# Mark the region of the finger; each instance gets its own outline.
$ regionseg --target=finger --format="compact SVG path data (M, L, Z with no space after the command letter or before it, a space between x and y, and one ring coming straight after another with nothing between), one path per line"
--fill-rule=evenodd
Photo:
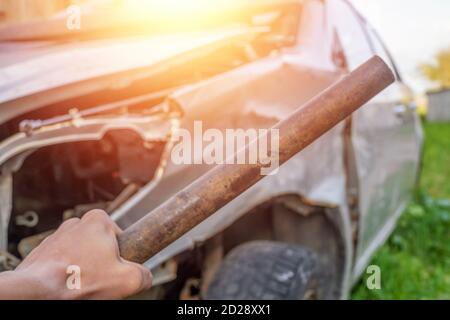
M124 260L123 261L126 266L127 272L126 270L127 275L129 295L132 295L148 289L152 286L152 280L153 276L150 270L142 265Z
M74 226L76 226L80 221L80 219L76 217L75 217L67 220L62 223L57 230L58 231L66 231Z
M97 210L92 210L86 213L82 218L82 222L89 223L89 224L94 223L98 223L108 228L113 231L116 236L123 232L122 231L119 227L109 216L105 211L96 209Z
M109 218L109 222L116 236L119 236L122 232L123 234L123 231L113 220Z
M93 220L98 221L104 221L108 218L109 218L108 214L103 210L98 209L94 209L89 211L82 216L81 220L84 222Z

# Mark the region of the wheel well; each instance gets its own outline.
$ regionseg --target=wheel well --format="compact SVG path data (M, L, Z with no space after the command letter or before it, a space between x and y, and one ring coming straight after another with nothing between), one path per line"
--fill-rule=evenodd
M343 237L339 227L339 213L337 208L331 208L310 203L298 195L284 195L269 200L251 209L225 229L207 240L197 244L196 249L183 252L175 258L177 266L176 280L166 285L160 298L177 299L175 298L194 299L204 296L214 276L225 256L234 248L246 242L265 240L289 243L309 248L317 254L327 273L322 280L329 285L334 297L342 296L346 257Z
M249 211L221 233L221 240L224 255L240 244L257 240L270 240L299 245L314 250L320 257L321 261L330 272L330 277L333 281L334 290L341 291L345 265L345 250L343 237L336 219L339 214L338 209L312 204L298 195L283 195L261 204Z

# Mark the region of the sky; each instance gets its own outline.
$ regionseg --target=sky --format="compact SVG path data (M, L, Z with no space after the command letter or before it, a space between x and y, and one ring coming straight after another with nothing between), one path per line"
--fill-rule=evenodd
M419 67L420 63L432 63L436 53L445 48L450 48L450 0L350 0L355 6L379 33L392 55L406 83L420 93L434 86L426 78L422 76Z

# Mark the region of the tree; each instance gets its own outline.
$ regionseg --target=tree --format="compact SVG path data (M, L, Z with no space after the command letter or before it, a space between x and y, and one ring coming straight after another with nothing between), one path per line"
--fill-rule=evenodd
M436 62L433 64L425 64L421 66L422 71L429 79L438 83L441 88L450 88L450 48L440 52L436 56Z

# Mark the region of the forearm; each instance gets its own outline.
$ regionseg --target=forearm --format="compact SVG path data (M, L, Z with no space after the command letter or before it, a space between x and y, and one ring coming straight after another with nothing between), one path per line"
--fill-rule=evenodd
M42 283L33 277L33 275L28 275L25 273L17 271L8 271L0 273L0 300L14 300L19 299L23 300L30 299L51 299L49 292L46 288L46 284Z

